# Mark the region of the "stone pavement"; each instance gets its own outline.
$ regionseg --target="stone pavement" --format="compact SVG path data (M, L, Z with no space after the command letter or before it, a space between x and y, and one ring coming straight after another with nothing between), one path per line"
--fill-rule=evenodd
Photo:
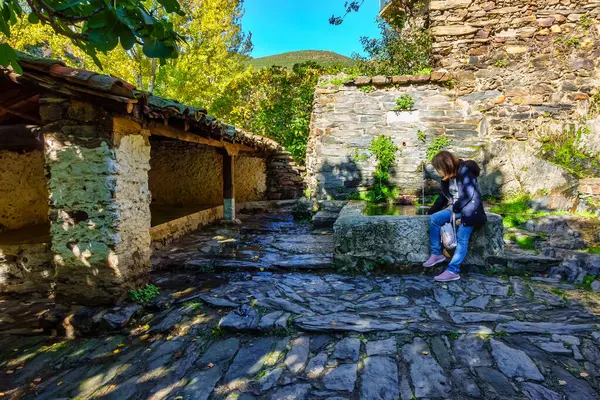
M189 292L164 310L141 317L127 333L53 343L40 336L21 338L2 336L0 342L2 354L0 390L9 398L212 399L532 399L597 399L600 386L600 364L599 299L593 294L545 279L502 278L472 275L459 282L444 285L432 283L428 276L351 277L325 273L289 273L285 275L260 272L220 274L200 292Z
M161 288L161 295L148 305L126 304L111 310L80 308L60 326L52 325L52 313L44 314L53 301L41 298L0 298L0 398L21 399L366 399L553 399L583 400L600 398L600 296L548 278L494 277L467 273L462 281L445 285L432 283L432 276L418 275L341 276L330 272L332 241L328 232L313 232L310 225L295 223L287 213L243 215L244 225L232 227L210 226L155 252L152 282ZM49 332L62 330L84 336L72 341L50 336ZM46 331L35 329L40 320Z

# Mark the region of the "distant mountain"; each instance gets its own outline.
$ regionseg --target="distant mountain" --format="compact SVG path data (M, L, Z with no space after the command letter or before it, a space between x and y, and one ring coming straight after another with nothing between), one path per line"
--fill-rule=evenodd
M309 61L313 61L323 66L327 66L335 64L341 64L345 66L350 66L354 65L355 61L348 57L330 51L308 50L300 51L289 52L258 58L248 60L246 63L255 67L256 68L262 68L274 66L279 66L291 69L294 64L301 63Z

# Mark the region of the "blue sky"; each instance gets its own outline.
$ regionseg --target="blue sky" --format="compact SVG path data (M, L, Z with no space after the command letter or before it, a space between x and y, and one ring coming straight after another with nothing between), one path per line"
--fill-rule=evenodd
M359 41L360 36L376 37L379 33L374 19L378 14L378 0L366 0L359 12L349 14L341 26L333 26L328 23L328 19L334 14L341 15L344 10L344 0L245 0L244 4L246 11L242 24L245 31L251 31L253 35L254 50L251 56L259 57L291 51L304 50L330 50L350 57L353 52L360 52L362 48Z

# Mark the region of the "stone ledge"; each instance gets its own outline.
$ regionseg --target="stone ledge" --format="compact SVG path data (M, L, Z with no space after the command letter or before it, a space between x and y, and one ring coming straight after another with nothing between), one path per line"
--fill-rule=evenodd
M407 85L419 83L441 83L449 81L453 78L450 72L445 69L439 69L427 74L405 75L383 76L375 76L371 77L365 76L360 76L349 80L344 83L344 86L355 86L359 87L371 85L379 86L388 86L394 84ZM321 88L320 94L329 94L330 90L324 89Z
M419 267L429 257L429 216L365 216L363 213L366 203L358 201L351 201L341 212L339 217L334 226L334 262L343 269L356 271L384 265L392 267L395 272L414 273L415 267ZM469 252L464 262L464 266L486 267L488 259L492 259L505 258L503 236L504 230L501 217L495 214L488 213L488 223L483 227L476 229L471 239Z

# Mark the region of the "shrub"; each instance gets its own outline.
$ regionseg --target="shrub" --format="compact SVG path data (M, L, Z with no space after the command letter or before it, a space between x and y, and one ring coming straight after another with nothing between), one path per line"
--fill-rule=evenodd
M442 150L447 147L451 144L452 140L445 135L442 135L435 137L431 144L427 147L426 152L426 161L429 162Z
M394 107L394 111L401 111L412 110L414 106L414 101L410 95L408 94L404 94L402 95L396 99L396 106Z
M148 284L141 288L134 290L129 290L129 295L130 299L136 302L141 303L148 303L160 294L159 288L152 284Z
M379 75L406 75L426 72L430 74L432 39L427 30L426 21L422 23L415 20L410 20L408 14L404 12L398 12L385 20L381 18L377 19L381 37L377 39L365 37L360 38L366 57L358 55L353 56L357 62L357 68L361 74L370 76Z
M584 135L589 135L590 131L588 127L581 127L577 128L572 124L566 129L558 134L547 135L542 138L542 144L541 149L542 155L546 160L563 168L569 171L580 178L591 177L597 176L600 172L600 157L597 156L593 157L585 153L585 149L580 149L578 144Z

